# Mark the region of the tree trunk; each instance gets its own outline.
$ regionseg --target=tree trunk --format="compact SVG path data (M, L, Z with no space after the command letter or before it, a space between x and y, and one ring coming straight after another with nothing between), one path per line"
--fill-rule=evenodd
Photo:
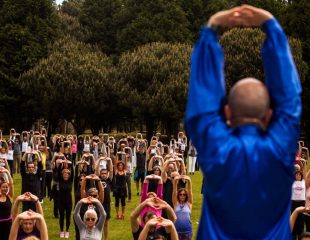
M151 117L151 116L147 116L146 115L145 120L147 135L147 140L150 142L151 139L154 134L155 126L155 122L154 118Z

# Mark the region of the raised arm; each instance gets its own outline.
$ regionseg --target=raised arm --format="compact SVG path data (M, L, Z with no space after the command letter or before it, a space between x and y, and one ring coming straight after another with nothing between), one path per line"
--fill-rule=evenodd
M223 25L225 19L228 19L233 13L233 9L226 11L220 12L210 18L208 25L208 27L204 27L200 34L200 39L196 44L192 54L191 65L189 92L186 113L186 126L190 137L196 146L200 146L202 143L201 138L202 140L201 134L204 134L204 130L208 122L202 117L207 115L215 118L220 115L220 111L223 105L223 101L226 93L225 89L224 74L224 59L222 50L218 42L218 37L215 31L210 28L214 25Z
M82 198L83 198L87 197L86 188L86 183L87 177L86 177L82 179L81 184L80 193Z
M80 215L80 210L83 203L83 199L81 199L77 204L74 210L74 216L73 214L75 222L78 227L79 231L80 230L83 228L84 224L84 223L81 218Z
M36 223L37 227L40 232L40 239L44 239L48 240L48 232L46 223L44 219L43 215L36 213L31 213L35 216L32 218L36 219Z
M266 34L267 37L263 45L262 52L263 63L265 75L266 76L265 83L268 89L273 105L273 118L268 130L268 132L277 147L275 148L286 156L283 161L293 165L293 160L292 156L295 156L296 149L295 147L299 137L299 120L301 112L301 98L300 100L301 87L298 74L293 59L287 39L280 25L274 17L271 14L264 10L248 6L244 6L252 12L253 17L251 26L261 26Z
M7 169L3 169L2 172L5 172L7 175L8 179L9 191L8 195L11 199L12 200L14 193L14 187L13 180L11 176L10 171Z
M186 180L187 180L187 185L188 199L188 203L191 209L192 209L193 201L192 186L192 182L190 177L188 176L182 176L180 177Z
M99 199L102 204L104 200L104 189L103 185L98 176L95 177L98 177L94 180L97 180L98 184L99 192Z
M297 218L299 214L300 214L304 212L308 212L310 211L309 207L305 207L301 206L302 207L297 207L293 212L290 217L290 228L292 232L294 227L294 226Z
M172 200L174 208L176 208L178 201L177 197L178 193L178 188L177 184L178 185L179 178L177 175L173 180L173 189Z
M91 200L95 203L96 203L97 207L99 210L100 216L98 221L96 225L96 226L98 229L102 229L106 218L106 213L102 205L99 200L95 199Z
M148 199L146 199L146 200L137 206L132 212L130 216L131 225L131 229L133 233L137 232L139 228L139 220L138 220L140 215L142 211L145 207L147 204Z
M154 159L155 161L155 156L153 156L150 160L148 166L148 171L152 171L153 165Z

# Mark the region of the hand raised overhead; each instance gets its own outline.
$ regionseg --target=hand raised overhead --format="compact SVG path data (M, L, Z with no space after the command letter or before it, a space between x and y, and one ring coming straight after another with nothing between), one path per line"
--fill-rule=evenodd
M248 5L241 5L243 6L233 8L229 10L226 10L218 12L212 16L210 18L208 22L208 26L217 25L225 27L249 26L260 26L266 21L274 17L273 16L272 14L265 10Z

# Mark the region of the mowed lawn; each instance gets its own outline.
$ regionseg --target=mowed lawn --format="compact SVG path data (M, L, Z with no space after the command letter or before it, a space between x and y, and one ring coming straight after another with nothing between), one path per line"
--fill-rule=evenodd
M135 207L140 203L140 199L137 195L134 181L132 181L132 201L129 203L126 202L126 209L125 220L116 220L115 217L114 199L111 192L111 218L109 221L109 239L124 240L132 239L132 235L130 227L130 214ZM201 191L202 179L202 175L200 172L196 172L195 175L190 175L193 185L194 202L193 207L191 219L192 219L193 231L193 239L196 239L197 228L200 217L201 211L202 198ZM59 239L59 220L54 218L53 213L53 201L49 201L49 199L45 197L44 201L43 206L45 221L46 221L49 235L49 239ZM15 188L14 197L18 196L21 192L21 176L18 174L14 174L14 186ZM70 229L70 239L75 239L75 230L73 220L73 216L72 219Z

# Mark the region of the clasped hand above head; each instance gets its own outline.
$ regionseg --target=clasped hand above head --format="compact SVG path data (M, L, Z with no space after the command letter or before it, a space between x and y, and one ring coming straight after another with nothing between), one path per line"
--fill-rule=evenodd
M222 11L218 12L212 16L210 18L208 22L208 26L216 25L226 27L232 27L243 26L247 27L252 26L260 26L266 21L274 17L273 16L270 12L269 12L265 10L251 6L247 5L241 5L243 6L236 7L229 10Z

